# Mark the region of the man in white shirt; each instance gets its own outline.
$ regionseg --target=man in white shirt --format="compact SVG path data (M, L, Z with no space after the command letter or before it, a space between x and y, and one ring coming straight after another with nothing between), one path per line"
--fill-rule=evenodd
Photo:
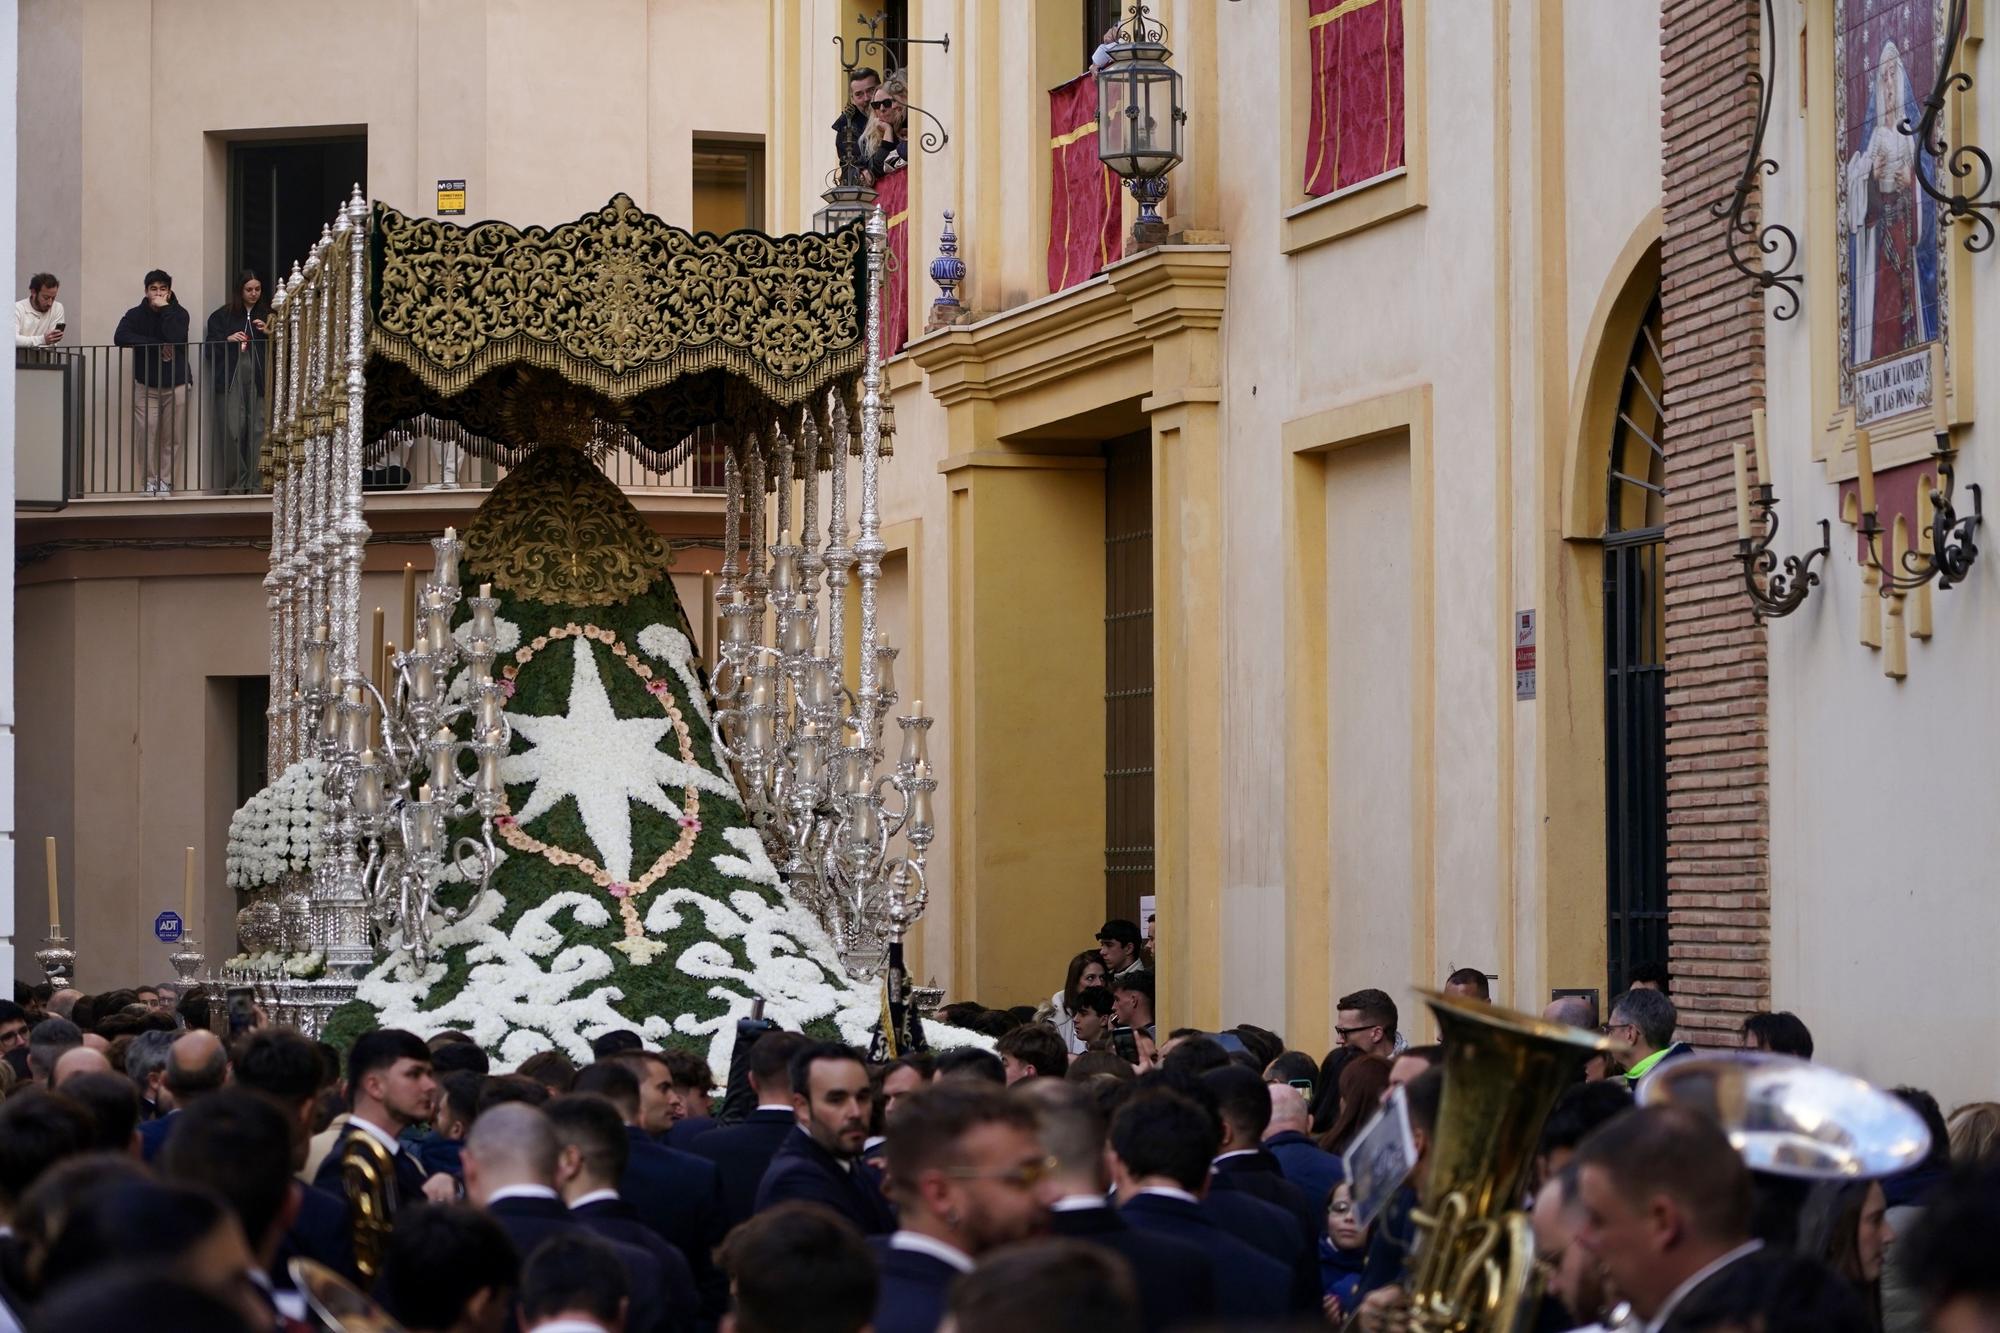
M1579 1148L1575 1160L1583 1222L1575 1240L1598 1259L1615 1290L1629 1301L1645 1333L1674 1329L1673 1313L1689 1295L1726 1268L1762 1248L1750 1235L1751 1182L1748 1170L1717 1123L1683 1107L1649 1107L1615 1118L1593 1133Z
M66 317L63 306L58 299L59 281L54 274L43 272L31 276L29 295L15 304L17 348L36 349L53 346L65 337Z

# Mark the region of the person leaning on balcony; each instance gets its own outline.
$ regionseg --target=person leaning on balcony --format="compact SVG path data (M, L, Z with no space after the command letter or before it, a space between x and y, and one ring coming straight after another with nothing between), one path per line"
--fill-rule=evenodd
M259 456L264 430L267 324L269 309L263 299L264 287L257 273L245 269L231 298L208 317L203 341L209 384L216 409L211 414L216 463L213 474L228 494L248 494L259 490Z
M859 140L860 156L871 182L906 168L908 160L907 125L907 86L903 71L895 71L876 91L869 103L870 115L868 123Z
M846 185L873 183L863 179L864 166L861 160L859 141L869 122L869 104L880 84L880 76L875 69L863 66L850 72L848 81L849 101L831 127L835 135L841 183Z
M123 314L113 339L118 346L132 348L132 371L135 384L133 422L148 494L169 494L186 402L186 387L190 380L187 350L190 317L173 292L171 275L158 268L147 273L144 280L145 299Z
M66 322L64 308L58 299L59 281L52 273L43 272L32 275L29 284L29 296L17 302L15 308L17 348L36 349L52 346L63 339Z

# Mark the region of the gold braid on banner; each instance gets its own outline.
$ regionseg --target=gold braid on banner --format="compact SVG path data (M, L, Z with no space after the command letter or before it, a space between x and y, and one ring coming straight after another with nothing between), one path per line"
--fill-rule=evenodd
M533 444L518 433L522 394L547 394L552 383L567 386L568 412L616 421L651 450L665 450L697 429L754 406L760 416L805 402L856 375L866 355L859 264L866 243L858 226L833 234L691 233L671 226L620 194L591 215L550 229L484 221L469 227L405 214L377 204L371 225L368 435L372 439L423 412L458 422L480 435Z

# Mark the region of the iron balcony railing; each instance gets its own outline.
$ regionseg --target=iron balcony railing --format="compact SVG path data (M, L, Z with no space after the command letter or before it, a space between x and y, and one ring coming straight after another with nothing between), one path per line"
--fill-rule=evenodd
M268 403L258 388L266 377L265 348L222 343L195 343L161 347L80 346L17 351L17 504L48 509L88 498L253 494L263 489L256 464L268 422ZM422 416L400 424L369 450L368 489L489 488L505 475L510 450L450 422ZM605 473L627 491L720 492L725 444L711 428L664 452L649 451L618 431L607 433L600 455Z

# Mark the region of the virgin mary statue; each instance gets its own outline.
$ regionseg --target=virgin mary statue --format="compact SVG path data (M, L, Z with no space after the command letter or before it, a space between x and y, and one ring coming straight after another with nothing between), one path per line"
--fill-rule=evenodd
M1919 110L1899 47L1893 40L1885 42L1872 78L1864 121L1868 136L1847 161L1845 171L1848 260L1852 301L1850 365L1861 365L1897 354L1937 338L1939 321L1937 276L1938 246L1935 206L1916 181L1917 140L1898 126L1918 123Z

